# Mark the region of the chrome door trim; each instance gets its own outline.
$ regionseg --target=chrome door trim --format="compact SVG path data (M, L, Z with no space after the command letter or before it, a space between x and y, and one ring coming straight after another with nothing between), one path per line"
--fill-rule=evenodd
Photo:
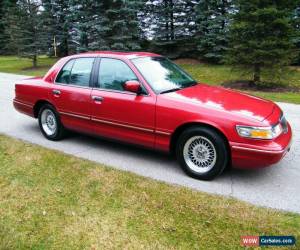
M135 126L131 125L127 125L109 121L104 120L95 118L93 118L90 120L97 122L105 124L113 125L121 127L129 128L142 131L147 132L154 133L154 130L153 129L149 129Z
M167 135L168 136L172 134L169 132L160 131L156 130L155 133L161 135Z
M81 115L65 112L62 111L58 113L61 115L63 115L70 116L76 118L78 118L86 120L90 120L92 121L110 125L112 125L120 127L133 129L145 132L158 134L159 135L164 135L169 136L172 134L169 132L159 131L157 130L146 128L136 126L132 125L124 124L119 123L95 118Z
M70 116L76 118L78 118L86 120L91 120L91 118L87 116L84 116L71 113L65 112L59 112L59 114L64 115Z

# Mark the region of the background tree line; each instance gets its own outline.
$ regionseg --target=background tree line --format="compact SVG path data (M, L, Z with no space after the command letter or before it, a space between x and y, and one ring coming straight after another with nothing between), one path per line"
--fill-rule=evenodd
M75 0L1 0L0 5L0 54L16 54L31 58L35 67L37 62L37 56L43 54L54 55L54 42L57 48L57 56L64 56L80 52L96 50L147 50L159 53L172 58L187 57L192 57L213 63L226 63L253 70L253 82L260 82L260 71L265 68L279 72L281 67L294 63L300 63L300 5L298 0L87 0L83 1Z

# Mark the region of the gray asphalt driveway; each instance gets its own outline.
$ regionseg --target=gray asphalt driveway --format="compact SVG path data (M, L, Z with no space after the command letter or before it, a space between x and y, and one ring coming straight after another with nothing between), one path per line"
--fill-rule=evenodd
M257 205L270 207L300 213L300 105L287 104L281 103L279 104L285 112L287 119L291 122L294 134L292 150L280 163L269 168L257 170L232 170L228 171L213 181L209 182L201 181L193 179L185 175L181 170L174 159L167 155L138 148L97 139L82 135L75 135L59 142L52 142L45 139L40 132L37 121L16 112L13 107L12 102L14 95L14 83L18 80L25 77L17 75L0 73L0 133L21 139L53 149L108 165L116 168L136 173L140 175L170 183L185 186L194 189L234 197Z

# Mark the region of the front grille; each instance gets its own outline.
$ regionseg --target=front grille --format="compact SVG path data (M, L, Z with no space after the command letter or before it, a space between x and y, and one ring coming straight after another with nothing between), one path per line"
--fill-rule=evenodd
M282 114L280 118L280 121L279 121L282 127L283 131L283 133L287 133L288 131L288 124L286 119L284 115Z

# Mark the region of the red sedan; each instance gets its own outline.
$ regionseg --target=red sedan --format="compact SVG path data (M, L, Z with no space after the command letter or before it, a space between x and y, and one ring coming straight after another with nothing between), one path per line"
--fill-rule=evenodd
M58 140L63 138L66 130L73 130L136 144L162 151L174 152L184 171L191 176L201 179L211 179L218 175L229 165L240 168L257 168L267 166L278 162L290 148L292 133L290 125L286 120L280 108L273 102L219 87L215 87L197 82L179 67L166 58L156 54L139 52L126 53L116 52L95 52L76 55L64 58L58 61L43 78L35 78L24 80L16 84L16 96L14 100L14 105L17 110L38 119L40 128L44 136L50 140Z

